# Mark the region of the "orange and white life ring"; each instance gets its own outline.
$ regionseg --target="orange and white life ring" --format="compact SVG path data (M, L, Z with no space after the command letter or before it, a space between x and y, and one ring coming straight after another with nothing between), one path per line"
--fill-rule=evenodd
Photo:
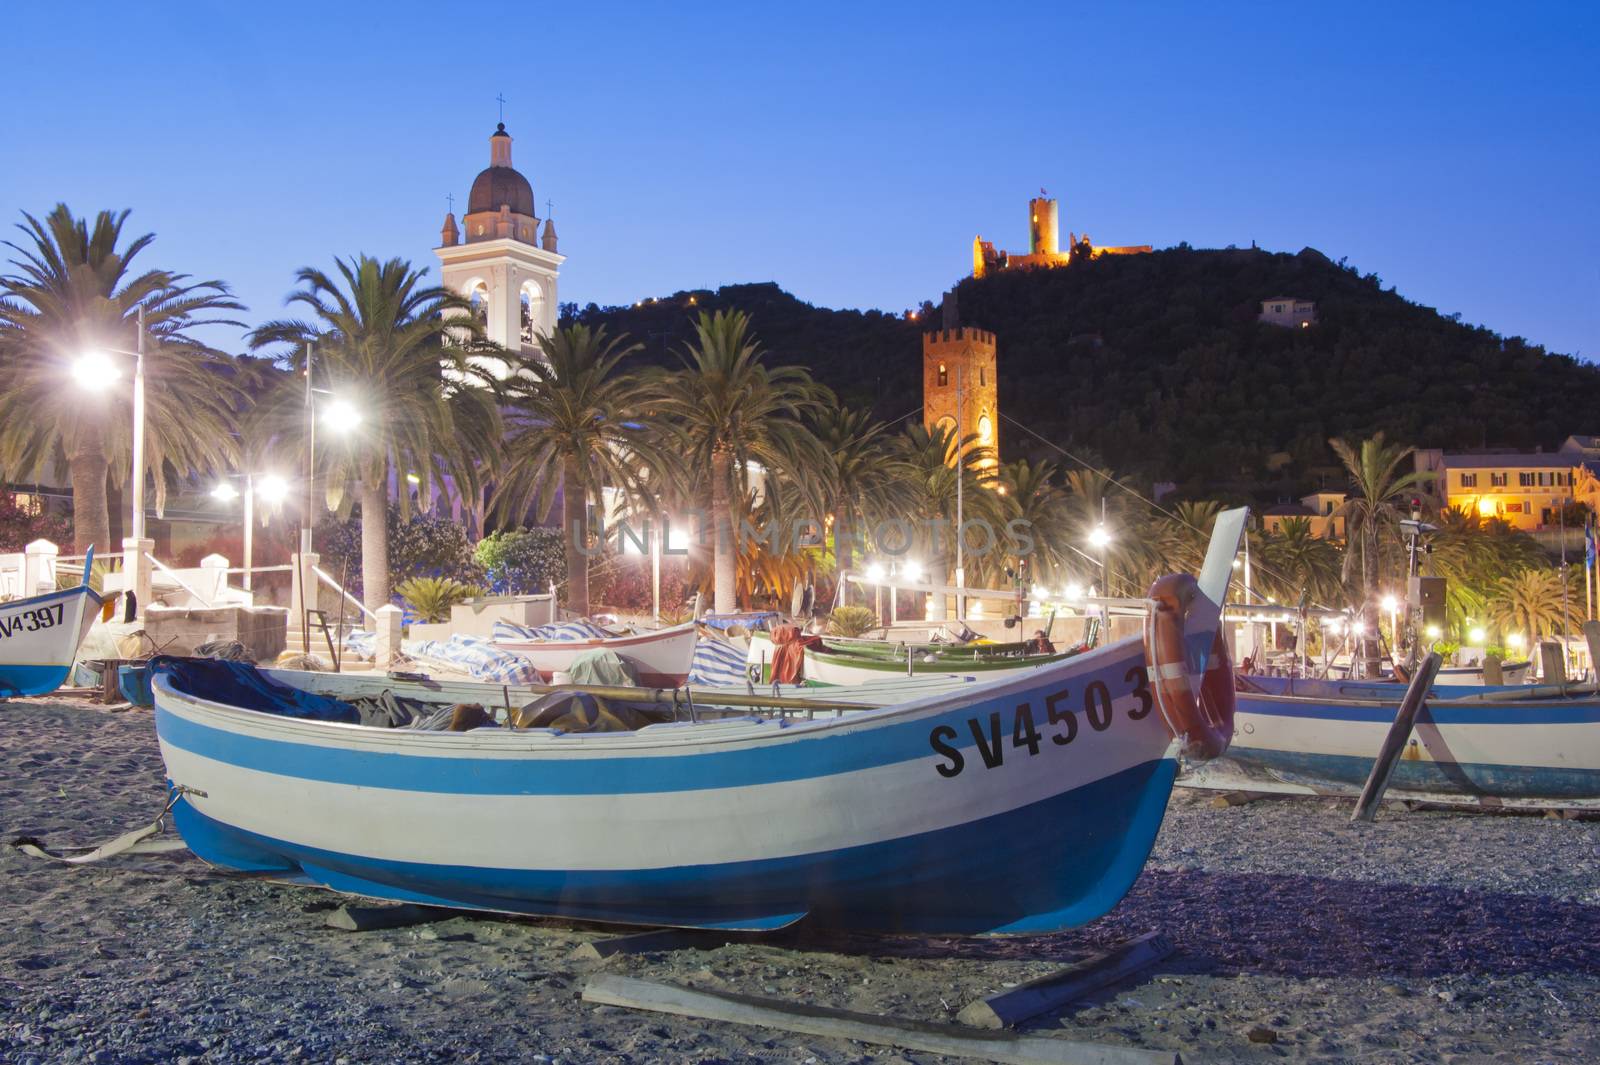
M1145 651L1157 705L1171 734L1183 742L1182 753L1194 761L1214 758L1226 752L1234 733L1235 687L1233 667L1220 625L1215 634L1198 693L1190 682L1191 664L1185 637L1188 614L1201 595L1196 579L1186 573L1161 577L1149 588L1151 607L1144 634Z

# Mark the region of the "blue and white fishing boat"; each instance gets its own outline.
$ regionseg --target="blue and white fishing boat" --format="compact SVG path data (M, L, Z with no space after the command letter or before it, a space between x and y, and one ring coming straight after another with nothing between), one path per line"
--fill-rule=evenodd
M94 555L91 548L84 563L84 580L79 586L22 599L0 602L0 698L43 695L58 689L70 673L76 654L101 608L103 597L88 585Z
M1584 808L1600 805L1600 700L1594 695L1517 700L1496 692L1472 698L1431 699L1419 713L1407 747L1397 763L1387 792L1394 797L1466 805ZM1358 795L1397 713L1400 696L1377 698L1263 694L1241 690L1237 697L1234 740L1225 756L1187 772L1181 784L1198 787L1306 794Z
M1216 656L1218 615L1245 515L1237 510L1220 519L1201 581L1163 631L1188 652L1169 662L1172 639L1158 640L1155 677L1137 636L1018 675L837 717L806 721L751 718L657 724L626 732L568 734L546 729L483 728L456 733L364 727L341 719L338 701L278 687L257 676L211 689L157 665L152 681L157 731L175 801L173 821L195 854L218 866L280 875L366 896L444 906L648 925L770 930L807 917L826 926L940 933L1045 932L1083 924L1110 910L1138 876L1159 828L1178 767L1171 684L1233 681L1225 656Z

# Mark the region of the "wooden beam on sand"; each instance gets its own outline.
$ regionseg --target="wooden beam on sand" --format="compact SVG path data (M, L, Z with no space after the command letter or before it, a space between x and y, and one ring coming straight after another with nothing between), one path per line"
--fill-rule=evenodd
M990 1029L1010 1028L1035 1016L1055 1010L1135 974L1172 954L1176 948L1162 933L1152 931L1055 973L1022 984L1015 988L970 1003L958 1013L958 1022L975 1027Z
M1432 652L1422 662L1409 684L1390 729L1374 762L1350 821L1372 822L1395 767L1408 742L1417 715L1427 702L1428 694L1443 660L1437 652Z
M398 928L444 920L460 915L460 911L446 908L409 904L370 907L347 904L328 914L325 920L326 927L349 932L362 932Z
M631 955L687 949L711 950L726 944L730 938L729 933L705 930L668 928L599 939L583 943L570 954L569 961L599 961L618 954Z
M761 1027L961 1057L985 1059L1010 1065L1182 1065L1177 1052L1143 1050L1007 1032L984 1032L965 1027L877 1015L729 993L699 990L608 974L590 980L581 997L588 1002Z
M1271 793L1236 790L1218 795L1211 799L1209 804L1212 808L1221 809L1244 805L1265 799L1282 797Z

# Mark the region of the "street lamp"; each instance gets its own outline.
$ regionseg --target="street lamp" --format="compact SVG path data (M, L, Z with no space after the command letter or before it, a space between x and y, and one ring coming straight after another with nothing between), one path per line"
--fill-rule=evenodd
M1391 593L1382 597L1380 604L1383 610L1387 612L1389 616L1391 630L1390 635L1391 648L1395 648L1394 654L1398 654L1398 615L1399 603L1397 597Z
M1110 595L1107 567L1107 549L1112 540L1112 536L1103 521L1090 532L1088 539L1089 543L1098 550L1101 572L1101 587L1104 594Z
M132 357L135 361L133 388L132 486L132 539L141 545L144 538L144 480L145 382L145 309L142 303L136 307L136 345L133 351L114 348L103 348L86 352L73 363L72 374L80 386L92 391L104 391L118 379L120 373L110 355Z
M245 591L252 591L253 553L253 500L258 497L269 505L277 505L287 497L289 486L284 479L274 474L261 474L248 473L240 475L247 481L244 494L243 537L244 565L242 585ZM211 497L227 504L241 497L241 492L225 479L212 490Z

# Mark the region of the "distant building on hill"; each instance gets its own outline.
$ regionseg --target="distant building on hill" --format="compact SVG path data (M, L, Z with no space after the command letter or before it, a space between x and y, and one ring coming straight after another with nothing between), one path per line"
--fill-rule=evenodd
M1087 234L1078 235L1069 232L1069 244L1065 250L1060 247L1059 204L1041 189L1041 196L1029 200L1029 251L1025 254L1015 254L995 249L994 242L982 240L981 234L973 239L973 277L980 277L997 270L1062 266L1067 265L1075 254L1081 254L1085 248L1091 256L1148 253L1153 249L1148 245L1095 247Z
M1340 512L1347 498L1346 492L1318 491L1302 497L1298 502L1276 505L1263 510L1261 516L1263 532L1279 534L1288 520L1299 518L1308 521L1312 536L1325 539L1343 540L1345 536L1345 516Z
M1261 323L1291 328L1308 328L1317 323L1316 302L1285 296L1275 296L1262 301L1262 306L1258 319Z
M999 417L996 372L997 345L994 333L960 325L954 292L945 294L941 327L923 334L924 425L931 430L937 427L956 431L958 439L973 437L975 446L990 450L992 454L980 464L989 469L997 464L999 441Z

